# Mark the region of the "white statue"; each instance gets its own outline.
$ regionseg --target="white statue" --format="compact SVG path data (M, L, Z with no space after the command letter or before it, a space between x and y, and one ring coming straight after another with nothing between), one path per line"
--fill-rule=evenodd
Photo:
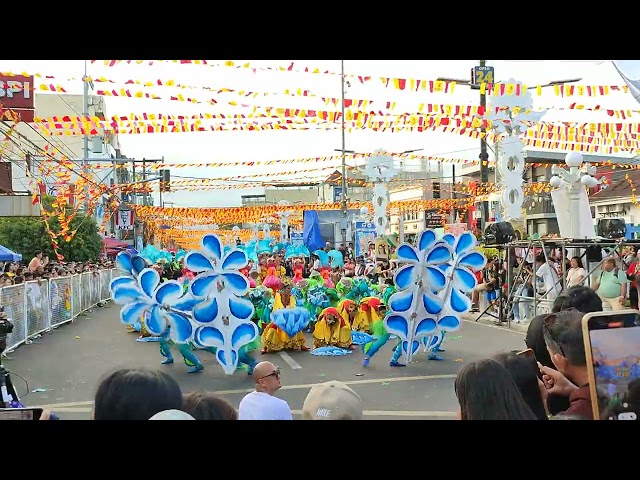
M503 190L500 202L506 219L522 219L522 208L524 197L522 185L524 181L523 176L525 170L524 145L520 137L530 127L529 122L538 122L546 112L545 111L537 112L532 111L533 105L533 99L528 91L521 95L490 95L489 107L486 118L492 122L492 128L494 135L503 137L497 146L496 166L500 177ZM513 79L509 79L505 84L511 86L523 88L523 84Z

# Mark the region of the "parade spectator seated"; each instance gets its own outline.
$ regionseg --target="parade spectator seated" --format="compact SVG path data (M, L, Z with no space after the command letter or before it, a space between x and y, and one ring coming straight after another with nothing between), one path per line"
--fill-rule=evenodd
M466 364L458 374L455 380L454 386L459 405L458 417L462 420L537 420L535 415L525 401L511 375L500 363L491 359L486 359Z
M482 282L477 285L473 291L472 296L472 312L479 312L479 295L486 292L488 301L494 300L494 293L498 285L497 275L495 275L495 259L488 259L482 275Z
M236 410L228 401L213 393L209 392L194 392L184 395L184 405L183 410L192 416L197 420L238 420L238 414Z
M164 372L141 369L120 369L110 374L101 381L96 392L94 406L94 420L148 420L157 413L167 410L181 410L183 406L182 394L178 383L170 376Z
M546 405L547 392L543 382L538 378L539 370L535 357L527 355L527 350L521 352L515 351L495 355L493 359L502 365L509 373L516 384L523 398L538 420L548 420L548 415Z
M567 309L576 309L584 314L594 312L602 311L602 300L594 291L587 287L583 286L576 286L566 290L559 295L554 302L552 309L552 313L556 313ZM548 368L555 369L555 366L548 351L544 337L544 320L547 314L543 314L537 316L532 319L527 330L525 341L527 347L532 349L538 362ZM558 396L550 393L547 398L547 407L551 415L554 415L569 408L569 402L567 396Z
M588 419L593 419L593 414L587 369L587 363L583 337L582 322L583 313L573 309L549 314L544 319L544 338L556 370L540 364L540 369L543 375L542 379L549 394L553 394L567 397L569 401L569 408L560 413L583 416Z

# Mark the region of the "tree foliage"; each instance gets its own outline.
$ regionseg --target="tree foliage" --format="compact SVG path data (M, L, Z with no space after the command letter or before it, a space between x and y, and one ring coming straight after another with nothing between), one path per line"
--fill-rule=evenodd
M56 259L50 237L46 230L43 217L5 217L0 219L0 244L13 251L22 254L24 260L29 261L34 255L36 251L41 251L52 260ZM70 223L71 230L78 230L70 242L65 242L63 238L58 238L59 252L65 257L64 261L75 261L82 262L98 259L102 248L102 239L98 232L98 227L94 219L78 213ZM57 234L60 230L60 225L56 216L52 216L48 221L51 230ZM56 199L45 197L42 202L45 210L51 211L51 205Z

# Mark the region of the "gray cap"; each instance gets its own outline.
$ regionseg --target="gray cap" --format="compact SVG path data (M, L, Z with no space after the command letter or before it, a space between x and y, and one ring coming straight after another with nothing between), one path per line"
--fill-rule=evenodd
M149 420L195 420L195 418L185 412L175 409L167 410L159 412L152 416Z

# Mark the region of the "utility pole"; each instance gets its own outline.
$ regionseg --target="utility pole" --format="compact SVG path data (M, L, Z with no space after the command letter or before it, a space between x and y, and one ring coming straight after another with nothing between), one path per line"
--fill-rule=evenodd
M345 125L346 127L345 118L345 87L344 64L344 60L341 60L341 103L342 137L342 157L341 161L342 173L342 193L341 197L342 203L342 209L343 217L346 222L347 214L347 188L346 165L346 136ZM346 246L346 240L344 237L343 240Z
M485 187L488 182L488 175L489 171L488 164L488 151L486 139L486 129L483 122L481 129L481 134L480 169L481 185L482 183ZM483 232L489 220L489 202L485 194L485 198L482 203L481 231ZM486 93L486 89L480 89L480 105L481 109L486 110L487 102ZM479 60L479 67L486 67L487 60Z
M83 89L83 117L88 117L89 113L89 85L87 73L87 62L85 59L84 64ZM88 169L89 149L89 136L86 127L83 136L83 171L86 177L89 173ZM84 191L85 196L84 209L85 216L89 214L89 186L87 182Z

